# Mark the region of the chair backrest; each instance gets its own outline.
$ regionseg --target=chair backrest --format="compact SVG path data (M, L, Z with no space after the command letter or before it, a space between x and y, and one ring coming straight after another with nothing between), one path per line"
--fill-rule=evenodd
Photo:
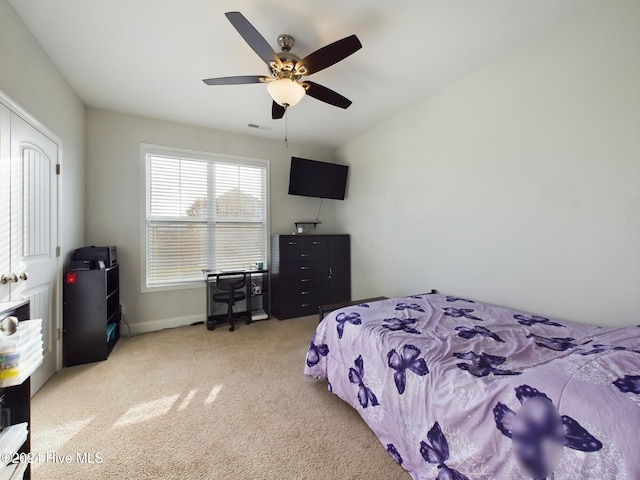
M224 291L234 291L243 288L246 284L246 272L226 272L216 274L216 289Z

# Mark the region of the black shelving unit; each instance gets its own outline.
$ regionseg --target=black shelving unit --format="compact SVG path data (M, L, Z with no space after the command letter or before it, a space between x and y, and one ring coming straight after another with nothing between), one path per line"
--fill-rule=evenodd
M73 366L98 361L106 360L120 336L120 324L121 314L119 290L119 267L117 264L112 267L89 270L68 270L65 274L63 292L64 299L63 310L63 339L64 359L66 366Z
M8 427L25 422L27 423L27 438L17 452L27 458L31 450L31 409L30 402L31 378L29 377L18 385L0 388L0 396L3 422L2 427ZM19 321L30 320L30 306L29 301L23 301L21 302L10 302L11 306L8 308L3 308L3 304L0 304L0 320L10 316L15 316ZM30 465L27 465L22 478L27 480L31 478L31 472ZM3 465L3 472L10 467ZM4 424L4 419L9 419L8 424ZM0 445L3 450L4 453L4 445Z

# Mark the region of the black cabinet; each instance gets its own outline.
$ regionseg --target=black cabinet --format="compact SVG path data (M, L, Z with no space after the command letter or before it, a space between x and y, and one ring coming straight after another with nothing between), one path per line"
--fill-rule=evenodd
M31 382L29 376L22 384L0 388L1 426L4 434L0 439L0 450L4 453L14 454L13 450L5 450L11 442L8 438L10 429L23 423L27 423L26 439L18 449L16 455L12 455L3 460L0 470L3 475L10 471L17 473L23 469L23 477L15 477L27 479L31 478L30 464L9 465L4 460L27 459L31 449L31 427L30 414ZM0 303L0 321L9 316L14 316L20 321L28 320L30 316L30 308L28 300L23 302L10 302L10 308L4 308L4 304Z
M271 245L271 313L279 320L296 317L317 314L319 305L351 300L350 240L348 235L273 235Z
M70 270L65 273L63 292L64 301L63 308L63 338L64 360L67 367L106 359L120 336L120 320L121 316L119 292L119 267L116 263L113 267L89 270Z
M350 239L348 235L332 235L327 237L327 241L329 261L328 264L329 269L328 296L328 300L320 304L331 304L341 302L346 302L351 300L351 280L350 257Z

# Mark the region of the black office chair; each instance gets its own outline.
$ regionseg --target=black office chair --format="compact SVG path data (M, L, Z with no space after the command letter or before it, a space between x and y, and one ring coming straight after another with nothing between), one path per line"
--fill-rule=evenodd
M242 272L229 272L216 274L216 287L217 293L212 294L215 302L227 304L227 319L229 326L229 331L234 331L235 327L233 317L233 307L235 303L246 298L245 290L246 286L246 273ZM207 326L209 330L213 330L214 326L213 322L207 322ZM250 316L246 323L250 324Z

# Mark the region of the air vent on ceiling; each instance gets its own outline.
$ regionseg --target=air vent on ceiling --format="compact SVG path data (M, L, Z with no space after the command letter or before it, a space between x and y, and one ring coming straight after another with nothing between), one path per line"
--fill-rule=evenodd
M272 130L272 127L268 126L261 125L252 123L250 123L246 125L248 126L246 127L250 128L264 130Z

